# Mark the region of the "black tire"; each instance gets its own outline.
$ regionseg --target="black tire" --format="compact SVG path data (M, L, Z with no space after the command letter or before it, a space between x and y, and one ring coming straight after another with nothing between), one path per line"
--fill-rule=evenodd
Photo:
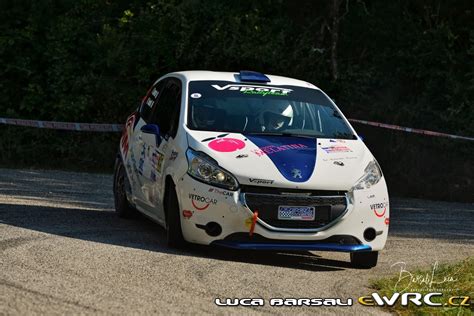
M377 265L378 257L378 252L374 251L376 252L360 252L350 253L350 258L352 266L356 268L369 269L376 266Z
M126 190L126 183L128 183L128 178L126 174L125 168L122 162L122 159L118 157L116 160L114 171L114 179L113 188L115 209L118 216L122 218L132 218L136 216L137 212L129 203L127 199Z
M185 247L187 243L184 239L182 232L181 225L180 212L179 205L174 185L173 183L169 183L166 192L165 208L166 216L166 228L167 246L174 248L181 248Z

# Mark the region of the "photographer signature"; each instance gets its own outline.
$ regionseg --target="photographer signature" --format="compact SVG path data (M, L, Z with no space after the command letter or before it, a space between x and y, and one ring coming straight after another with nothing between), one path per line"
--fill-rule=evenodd
M430 273L417 274L411 272L406 269L406 262L397 262L392 264L391 268L399 266L400 268L398 279L394 286L394 291L402 292L408 289L412 285L423 285L428 286L429 289L433 288L434 285L440 285L440 284L457 282L459 280L453 276L460 271L457 271L450 275L444 275L444 276L437 274L438 266L438 260L433 265L432 269ZM406 281L408 284L401 290L398 289L402 282L404 285Z

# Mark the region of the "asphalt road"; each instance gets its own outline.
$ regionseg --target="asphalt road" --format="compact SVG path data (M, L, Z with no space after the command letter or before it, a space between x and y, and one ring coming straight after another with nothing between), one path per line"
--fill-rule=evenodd
M349 254L320 252L284 253L262 253L231 251L198 246L185 251L170 250L164 245L164 229L146 219L124 220L117 218L113 211L112 176L69 172L12 170L0 169L0 314L32 314L99 313L103 314L158 313L259 314L316 313L331 314L349 313L348 309L329 307L305 307L279 308L267 306L261 307L216 307L214 298L255 297L269 299L274 297L355 298L354 306L349 309L352 314L381 314L381 309L358 306L357 297L374 292L368 286L369 280L398 273L398 266L392 267L395 262L406 262L406 269L462 259L474 254L474 205L406 199L392 199L390 235L386 248L381 254L378 266L370 270L359 270L349 267Z

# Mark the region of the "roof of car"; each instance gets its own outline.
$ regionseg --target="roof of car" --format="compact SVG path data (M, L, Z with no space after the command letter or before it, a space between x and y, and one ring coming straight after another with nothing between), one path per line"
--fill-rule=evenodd
M171 76L175 75L183 78L187 81L193 81L210 80L221 81L240 82L239 72L222 72L212 71L193 70L189 71L172 72L166 76ZM265 74L270 80L269 85L288 85L319 89L319 88L312 84L308 82L296 79L285 77Z

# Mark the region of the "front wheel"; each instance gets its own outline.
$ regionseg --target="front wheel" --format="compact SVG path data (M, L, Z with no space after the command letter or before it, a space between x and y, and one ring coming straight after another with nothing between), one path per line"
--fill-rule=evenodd
M167 190L165 207L166 217L166 228L167 246L175 248L183 248L186 244L182 233L181 224L179 205L174 185L173 183L169 183Z
M368 269L376 266L377 265L378 257L378 252L374 251L375 252L360 252L350 253L350 258L352 266L357 268Z

